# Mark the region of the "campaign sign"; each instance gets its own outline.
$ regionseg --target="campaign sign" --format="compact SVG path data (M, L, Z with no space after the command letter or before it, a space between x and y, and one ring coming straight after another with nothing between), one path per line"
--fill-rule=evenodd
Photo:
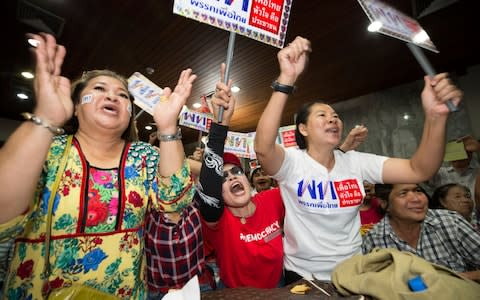
M433 43L429 38L427 34L416 20L406 15L392 7L380 1L374 0L358 0L359 3L372 23L377 21L382 25L378 31L386 35L408 42L413 43L419 46L434 52L437 53L439 52ZM421 37L421 40L416 38Z
M224 151L233 153L240 157L246 158L250 158L250 155L248 151L248 146L250 137L248 133L243 133L228 131L227 136L225 143Z
M191 128L205 132L209 132L211 126L212 118L211 114L207 114L187 109L189 108L184 107L179 117L179 124L183 126Z
M175 0L173 11L176 14L229 31L281 48L283 47L287 29L291 6L293 0Z
M139 72L135 72L128 80L128 87L129 91L135 98L134 103L142 109L148 113L153 116L153 109L155 105L159 102L161 97L163 94L163 90Z
M279 130L280 144L282 144L285 148L292 147L297 147L297 145L295 137L295 130L296 126L294 125L289 125L291 126L280 127Z

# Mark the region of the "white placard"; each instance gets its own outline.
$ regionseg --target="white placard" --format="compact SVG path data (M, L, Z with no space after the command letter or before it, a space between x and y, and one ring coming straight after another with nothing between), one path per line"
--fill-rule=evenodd
M286 35L291 6L293 0L174 0L173 12L176 14L232 32L281 48L283 47Z
M184 107L179 117L179 124L183 126L191 128L205 132L209 132L212 120L212 115L191 110L185 107Z
M155 105L159 102L161 97L163 94L163 89L159 87L139 72L135 72L128 80L128 87L129 91L135 98L134 103L142 109L148 113L153 116L153 109Z
M419 46L434 52L437 53L439 52L428 36L426 32L416 20L412 18L392 7L378 0L357 0L367 15L370 21L373 22L377 21L381 23L382 27L378 31L386 35L408 42L413 43ZM423 37L422 41L415 39L420 35L424 36Z

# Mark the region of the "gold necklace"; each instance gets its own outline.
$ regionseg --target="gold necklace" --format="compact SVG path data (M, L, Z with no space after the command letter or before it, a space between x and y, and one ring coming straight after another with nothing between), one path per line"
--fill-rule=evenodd
M243 216L239 216L234 214L234 216L240 218L241 225L242 224L246 224L247 220L246 218L247 218L253 215L256 209L256 207L253 203L253 202L249 202L248 206L249 204L250 206L250 203L253 205L252 211L248 213L246 214L248 215Z

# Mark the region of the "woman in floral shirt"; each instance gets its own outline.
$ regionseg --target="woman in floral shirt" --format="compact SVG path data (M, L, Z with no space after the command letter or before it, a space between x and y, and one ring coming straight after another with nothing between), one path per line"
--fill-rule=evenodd
M126 79L108 70L86 72L70 89L69 79L59 76L66 50L51 35L43 34L29 36L40 42L34 50L37 60L34 86L37 104L33 115L27 115L27 119L34 122L24 122L12 135L0 151L0 207L0 241L17 236L15 252L5 284L4 295L9 299L41 299L52 288L58 288L76 284L87 285L125 299L145 299L143 264L143 237L145 213L149 207L162 212L179 211L192 201L193 191L188 168L184 160L184 153L176 123L177 117L190 92L195 77L190 70L183 70L173 93L169 88L164 89L165 100L160 101L155 108L154 115L161 143L160 153L147 143L133 141L134 125L134 113ZM62 175L54 198L50 255L51 275L44 279L45 235L47 228L48 202L57 171ZM73 139L64 170L58 170L68 139ZM61 135L61 126L70 118L74 136Z

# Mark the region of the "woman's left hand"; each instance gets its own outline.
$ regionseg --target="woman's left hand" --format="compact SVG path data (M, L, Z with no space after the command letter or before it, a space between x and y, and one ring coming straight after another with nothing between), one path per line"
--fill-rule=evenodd
M178 82L173 91L167 87L163 89L163 95L161 99L154 108L154 114L153 116L156 123L159 134L174 134L177 130L177 120L179 115L189 96L190 96L193 83L197 77L194 73L193 75L191 69L186 69L181 72Z

